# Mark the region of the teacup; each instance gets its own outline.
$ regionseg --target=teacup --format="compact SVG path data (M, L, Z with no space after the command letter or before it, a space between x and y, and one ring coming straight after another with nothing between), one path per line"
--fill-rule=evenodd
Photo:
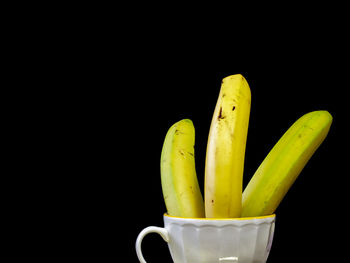
M175 217L164 214L164 228L151 226L141 231L136 240L136 249L137 255L141 263L146 263L141 250L141 243L143 238L149 233L155 232L161 235L168 245L172 259L176 263L226 263L230 262L249 263L265 263L268 257L271 248L274 232L276 214L266 216L241 218L224 219L196 218L187 218Z

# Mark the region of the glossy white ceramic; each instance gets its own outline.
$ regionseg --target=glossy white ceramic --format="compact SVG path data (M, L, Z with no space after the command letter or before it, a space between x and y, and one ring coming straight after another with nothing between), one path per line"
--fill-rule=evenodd
M265 263L268 257L271 247L274 233L275 221L275 215L248 218L226 219L212 219L182 218L169 216L164 214L164 228L156 227L146 227L139 235L136 242L136 249L137 255L141 263L146 262L142 255L141 248L141 242L145 235L152 232L159 233L168 244L172 258L175 263L226 263L230 262L249 263Z

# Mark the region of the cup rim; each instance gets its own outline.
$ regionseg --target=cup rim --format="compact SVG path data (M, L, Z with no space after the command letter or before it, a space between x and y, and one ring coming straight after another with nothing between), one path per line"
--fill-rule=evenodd
M246 220L262 219L271 218L275 218L276 216L276 214L267 215L261 216L250 217L232 218L203 218L185 217L181 217L168 215L167 213L164 213L164 217L177 219L188 220L192 220L211 221L222 221L226 220L227 221L232 220L230 221L237 220L243 221Z

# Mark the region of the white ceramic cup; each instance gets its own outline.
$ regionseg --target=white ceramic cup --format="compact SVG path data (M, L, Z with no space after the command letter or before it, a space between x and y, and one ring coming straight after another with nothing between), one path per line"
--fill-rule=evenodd
M275 215L256 217L225 219L191 218L183 218L170 216L166 214L164 216L164 228L151 226L141 231L136 240L136 249L137 255L141 263L146 263L141 250L141 243L143 238L150 233L159 233L167 243L174 263L226 263L230 262L249 263L265 263L268 257L271 247L274 233L275 221Z

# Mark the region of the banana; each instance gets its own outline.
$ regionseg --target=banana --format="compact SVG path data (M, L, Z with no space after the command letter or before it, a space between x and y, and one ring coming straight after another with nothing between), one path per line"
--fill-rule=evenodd
M209 132L206 156L205 169L205 212L207 218L232 218L241 216L242 188L244 161L246 143L249 120L251 100L251 93L248 83L242 75L238 74L227 77L223 79L217 103L214 112Z
M163 195L168 214L172 216L185 217L202 218L205 216L203 199L198 182L195 167L194 147L195 139L195 130L192 121L188 119L184 119L171 126L166 135L163 146L161 156L161 180Z
M253 176L243 192L242 217L269 215L274 212L308 161L327 136L333 119L330 113L326 111L316 111L305 114L300 118L289 128L272 149L263 161Z

